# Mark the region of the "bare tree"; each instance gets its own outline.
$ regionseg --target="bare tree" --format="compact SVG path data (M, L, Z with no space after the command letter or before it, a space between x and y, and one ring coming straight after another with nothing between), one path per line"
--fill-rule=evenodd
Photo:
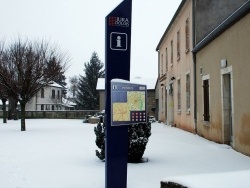
M72 76L74 77L70 77L69 80L70 83L70 87L69 90L71 94L72 92L73 98L75 98L77 90L78 85L78 81L79 81L77 76Z
M7 114L6 107L6 103L8 99L8 95L6 91L2 86L0 83L0 99L2 100L3 108L2 106L3 114L3 123L7 123Z
M9 45L7 49L5 49L2 61L0 63L0 77L2 81L2 85L6 88L10 96L19 101L21 108L21 131L26 131L25 120L25 107L27 103L41 88L46 86L52 81L60 74L65 72L67 64L69 60L65 53L60 53L57 48L53 48L49 47L49 43L42 41L36 41L32 42L27 40L25 41L18 39L17 41ZM49 65L53 70L54 71L47 71ZM51 67L51 63L53 66Z
M2 100L3 108L2 107L3 113L3 123L7 123L7 115L6 106L6 102L8 98L8 94L7 91L1 83L2 83L1 80L2 80L0 77L0 99ZM4 44L2 43L0 43L0 62L2 61L4 52Z

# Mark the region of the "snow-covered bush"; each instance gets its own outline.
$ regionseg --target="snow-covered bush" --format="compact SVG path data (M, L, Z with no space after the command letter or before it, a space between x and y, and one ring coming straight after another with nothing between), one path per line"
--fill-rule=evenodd
M129 137L128 159L128 162L134 162L136 163L141 161L139 160L141 160L147 145L149 138L151 134L151 123L147 122L149 123L140 123L132 125L130 125L128 129Z
M151 134L151 123L149 122L147 123L141 123L135 124L128 126L128 137L129 135L128 142L129 140L128 149L128 162L134 163L138 163L141 162L142 157L146 148L149 138ZM95 128L94 127L94 131L96 135L96 144L100 151L96 150L96 156L101 160L105 160L105 124L99 122Z
M94 131L96 135L96 141L95 141L97 146L101 151L96 150L96 155L100 160L104 160L105 158L105 124L100 122L99 122L95 128L94 127Z

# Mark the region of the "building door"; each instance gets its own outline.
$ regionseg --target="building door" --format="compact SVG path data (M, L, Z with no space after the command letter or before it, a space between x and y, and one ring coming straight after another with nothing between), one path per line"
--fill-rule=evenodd
M159 99L156 99L156 100L155 104L156 102L155 106L156 104L155 112L155 116L157 120L161 119L159 117Z
M168 103L167 94L168 96L167 91L167 87L164 89L166 89L165 94L165 118L167 121L167 105ZM167 123L167 122L166 121L166 123Z
M232 84L231 73L226 73L228 74L223 74L222 79L223 98L223 111L224 129L224 142L227 144L233 144L233 123L232 119L233 117L232 104L233 100L232 95Z
M170 85L169 83L168 96L167 100L168 98L167 109L168 109L167 118L168 125L174 125L174 92L173 83L172 83Z

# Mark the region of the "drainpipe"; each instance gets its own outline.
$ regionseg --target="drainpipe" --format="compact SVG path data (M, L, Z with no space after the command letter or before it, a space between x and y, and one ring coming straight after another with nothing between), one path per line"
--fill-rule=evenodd
M158 97L157 95L158 99L157 109L158 113L157 111L157 116L158 122L160 119L160 114L159 116L160 112L160 107L159 109L160 106L159 101L160 103L159 97L160 99L159 92L160 85L159 81L160 75L159 77L160 69L160 53L159 49L157 49L158 55L158 74L157 72L158 79L157 83L158 87L157 86L158 92L157 93Z
M36 92L35 98L36 100L35 105L35 109L37 112L37 94Z
M195 130L196 135L197 133L197 95L196 93L197 89L196 74L196 55L194 52L193 56L193 60L194 72L194 116Z
M193 63L194 77L193 75L194 81L194 116L195 130L196 135L197 133L197 92L196 94L197 89L196 74L196 53L193 52ZM194 48L196 44L196 40L195 36L196 38L195 31L196 33L195 22L195 8L196 8L195 4L196 0L192 0L192 36L193 48Z

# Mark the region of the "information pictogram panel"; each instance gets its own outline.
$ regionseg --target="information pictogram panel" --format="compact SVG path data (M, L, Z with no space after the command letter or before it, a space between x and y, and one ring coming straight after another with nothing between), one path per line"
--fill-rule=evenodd
M110 35L110 48L113 50L119 50L126 51L127 49L127 35L126 33L112 32Z

